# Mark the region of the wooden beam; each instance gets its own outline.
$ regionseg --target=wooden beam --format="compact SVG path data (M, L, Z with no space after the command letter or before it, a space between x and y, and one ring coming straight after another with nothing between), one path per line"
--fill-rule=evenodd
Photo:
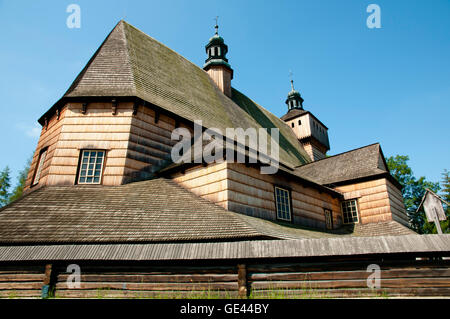
M248 294L247 285L247 276L246 265L244 264L238 264L238 294L239 298L247 298Z
M118 103L116 99L112 99L112 115L116 115L117 113L117 109Z
M82 103L82 108L81 112L82 114L86 114L88 103Z
M42 288L41 291L41 297L44 298L48 298L49 296L50 286L51 282L52 270L52 264L46 264L45 266L45 270Z
M138 108L139 104L136 100L133 105L133 113L131 114L136 115L138 111Z

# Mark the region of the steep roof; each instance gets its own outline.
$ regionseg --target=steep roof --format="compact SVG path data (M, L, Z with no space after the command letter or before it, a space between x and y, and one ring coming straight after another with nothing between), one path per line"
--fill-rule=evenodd
M346 181L358 179L381 174L389 174L380 145L377 143L322 159L296 168L296 172L323 185L328 185Z
M86 97L136 97L153 104L190 121L203 120L203 126L210 128L220 128L224 133L227 128L280 128L280 162L288 166L293 167L309 162L309 158L294 134L284 122L236 90L233 90L233 100L223 94L206 72L180 55L124 21L120 21L108 36L94 55L72 84L62 99ZM39 121L43 123L43 116Z

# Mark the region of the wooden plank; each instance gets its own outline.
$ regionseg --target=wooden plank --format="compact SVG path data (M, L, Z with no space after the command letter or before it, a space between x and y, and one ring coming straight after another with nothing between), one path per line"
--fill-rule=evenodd
M33 289L41 289L42 285L42 284L41 280L40 282L1 282L0 285L0 290L9 290L16 289L14 290Z
M362 288L367 287L367 280L338 280L316 281L308 281L253 281L251 284L252 289L278 289L282 288L287 289L304 289L327 288ZM416 288L435 287L450 287L450 280L447 278L404 278L400 279L381 279L381 288L391 288L412 287Z
M234 282L238 279L238 274L197 274L181 275L177 274L167 275L152 275L130 274L110 275L112 274L81 274L81 282L114 282L147 283L156 283L160 282L164 283L184 283L219 282ZM58 281L64 281L68 278L69 274L58 274Z
M249 280L254 281L260 281L264 280L271 281L288 281L311 280L332 280L355 279L366 279L372 273L365 271L342 271L340 272L298 272L276 273L253 273L249 275ZM382 279L393 278L411 278L434 277L450 277L450 269L400 269L382 270L381 275Z
M135 290L152 290L159 291L172 290L176 291L207 290L237 290L238 286L237 282L223 282L225 283L217 282L212 283L126 283L126 289ZM124 289L124 283L102 282L81 282L79 289L116 289L120 290ZM56 283L56 289L67 289L66 281L62 283Z
M450 288L396 288L374 289L369 289L327 289L299 290L295 289L289 290L276 290L256 290L252 291L252 297L257 298L338 298L358 298L377 297L381 298L392 297L415 297L419 296L426 297L450 297Z
M100 289L96 290L62 290L54 292L57 298L139 298L182 298L184 299L188 298L237 298L237 291L219 291L211 290L207 291L203 290L197 291L151 291L129 290L115 290Z
M0 290L0 297L5 298L41 298L41 290L39 289L29 289L27 290Z

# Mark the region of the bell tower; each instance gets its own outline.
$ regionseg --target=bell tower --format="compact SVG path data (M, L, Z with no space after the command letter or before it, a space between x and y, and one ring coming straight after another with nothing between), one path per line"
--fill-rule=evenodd
M294 132L304 148L310 157L312 161L315 161L326 157L326 152L330 149L328 135L328 128L311 113L311 112L304 110L303 105L304 100L298 91L294 89L293 81L291 78L291 90L288 94L285 102L288 107L288 112L280 118L288 125L289 125Z
M205 47L207 55L203 68L209 75L215 83L221 90L224 94L231 98L231 81L233 77L233 71L226 57L228 50L228 46L224 43L224 39L218 35L218 28L217 19L216 17L215 36L211 37L208 43Z

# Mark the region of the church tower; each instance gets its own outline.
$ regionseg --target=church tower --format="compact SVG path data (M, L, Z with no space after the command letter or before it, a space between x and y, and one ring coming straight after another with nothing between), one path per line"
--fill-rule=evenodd
M285 102L288 107L288 113L280 118L289 125L295 133L297 137L310 157L312 161L315 161L326 157L326 153L330 148L327 130L329 129L310 112L303 109L303 104L304 100L301 96L299 92L294 89L293 80L291 80L291 90L288 94L287 98Z
M215 35L211 37L208 43L205 47L207 55L203 68L209 75L224 94L231 98L231 81L233 77L233 71L231 67L228 62L226 55L228 51L228 46L224 43L224 39L218 35L218 31L217 18L216 20L215 30Z

